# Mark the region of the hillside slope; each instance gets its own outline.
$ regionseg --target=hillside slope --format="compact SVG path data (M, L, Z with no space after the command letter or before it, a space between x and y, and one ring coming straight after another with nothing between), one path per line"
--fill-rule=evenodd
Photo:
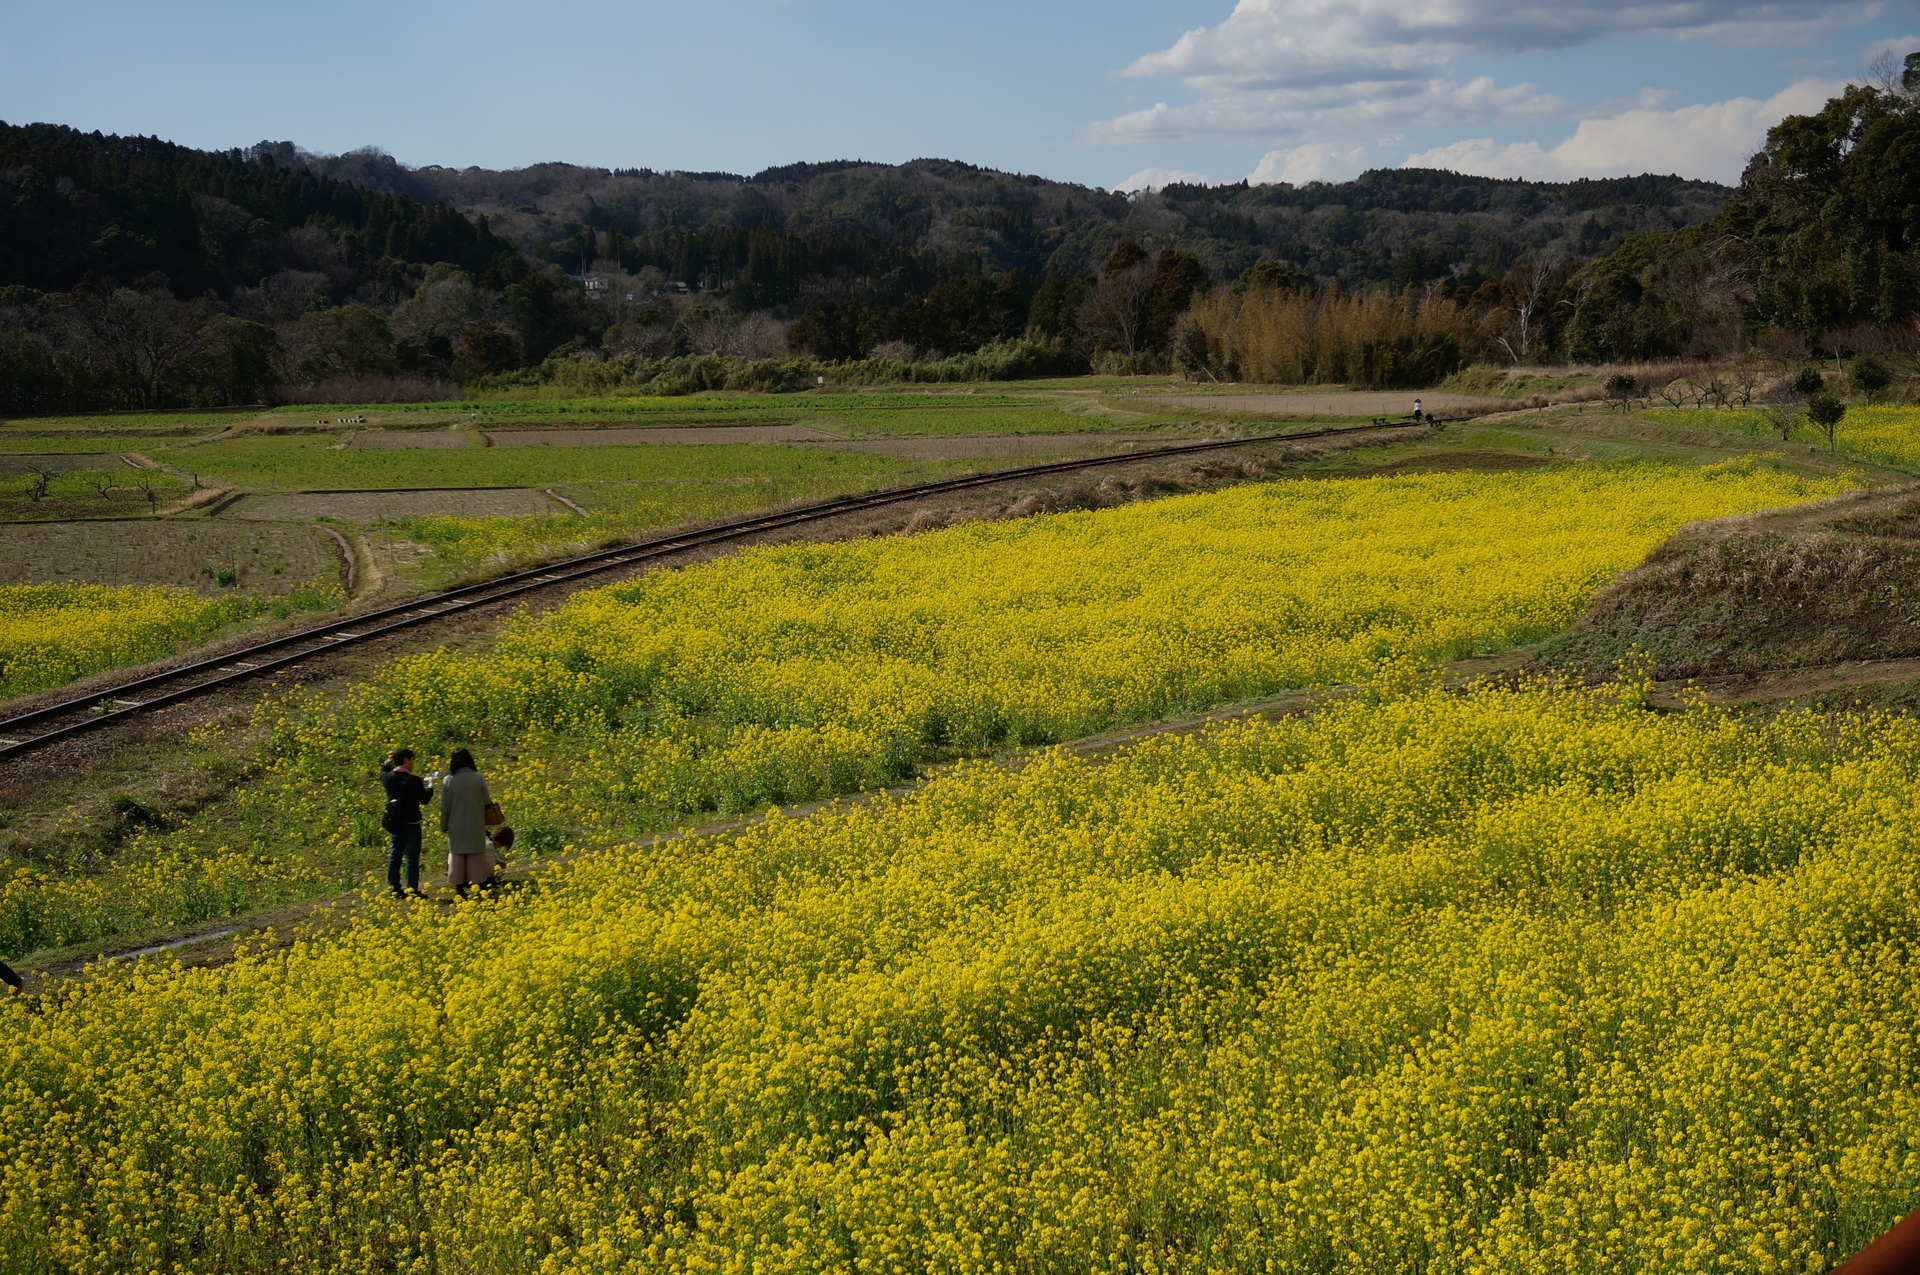
M1652 658L1656 678L1669 679L1819 667L1848 661L1889 659L1920 654L1920 486L1856 492L1785 510L1711 520L1685 528L1597 595L1585 613L1567 632L1546 644L1537 658L1543 666L1603 671L1637 650Z
M935 158L890 165L851 161L787 165L752 174L660 172L551 163L506 171L404 166L379 150L316 157L288 143L261 144L280 159L375 190L444 202L478 215L529 252L573 267L605 257L637 270L650 265L683 278L710 271L725 284L745 271L750 251L764 258L785 244L835 237L972 259L986 271L1025 270L1030 276L1098 269L1122 236L1195 254L1216 280L1231 279L1262 256L1277 256L1320 278L1347 282L1419 282L1475 272L1498 275L1524 256L1580 260L1613 251L1630 235L1693 225L1714 215L1732 191L1712 183L1662 175L1557 183L1477 177L1435 170L1376 170L1344 183L1178 186L1134 196Z
M514 247L452 208L399 193L376 191L299 166L282 165L263 152L205 152L150 137L121 137L48 124L15 126L0 122L0 285L63 293L93 277L126 284L156 272L165 276L179 295L221 294L288 267L339 276L335 283L388 282L398 264L449 262L478 273Z

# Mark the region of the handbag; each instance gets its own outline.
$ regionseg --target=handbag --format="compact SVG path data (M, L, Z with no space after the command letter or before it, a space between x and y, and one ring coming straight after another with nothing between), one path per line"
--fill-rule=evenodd
M504 824L504 815L499 805L495 802L488 802L484 809L483 816L485 825L489 828Z

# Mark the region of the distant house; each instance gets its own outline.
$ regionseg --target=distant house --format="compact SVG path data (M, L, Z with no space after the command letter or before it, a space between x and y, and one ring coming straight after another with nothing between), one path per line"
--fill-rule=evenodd
M581 283L589 299L599 299L608 295L612 287L612 276L595 273L582 275L570 276Z

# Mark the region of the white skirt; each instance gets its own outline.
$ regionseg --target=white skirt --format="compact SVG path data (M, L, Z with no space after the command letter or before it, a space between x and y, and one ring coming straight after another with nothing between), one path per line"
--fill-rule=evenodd
M471 853L450 853L447 885L454 886L483 883L491 878L495 864L494 854L489 849Z

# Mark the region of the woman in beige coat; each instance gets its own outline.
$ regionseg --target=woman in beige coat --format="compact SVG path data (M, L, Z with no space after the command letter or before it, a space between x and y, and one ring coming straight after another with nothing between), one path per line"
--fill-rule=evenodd
M495 862L489 846L485 812L492 800L485 779L478 771L470 750L461 747L452 753L449 762L450 773L440 786L440 827L449 840L449 885L455 887L462 897L466 897L469 885L486 885L491 879Z

